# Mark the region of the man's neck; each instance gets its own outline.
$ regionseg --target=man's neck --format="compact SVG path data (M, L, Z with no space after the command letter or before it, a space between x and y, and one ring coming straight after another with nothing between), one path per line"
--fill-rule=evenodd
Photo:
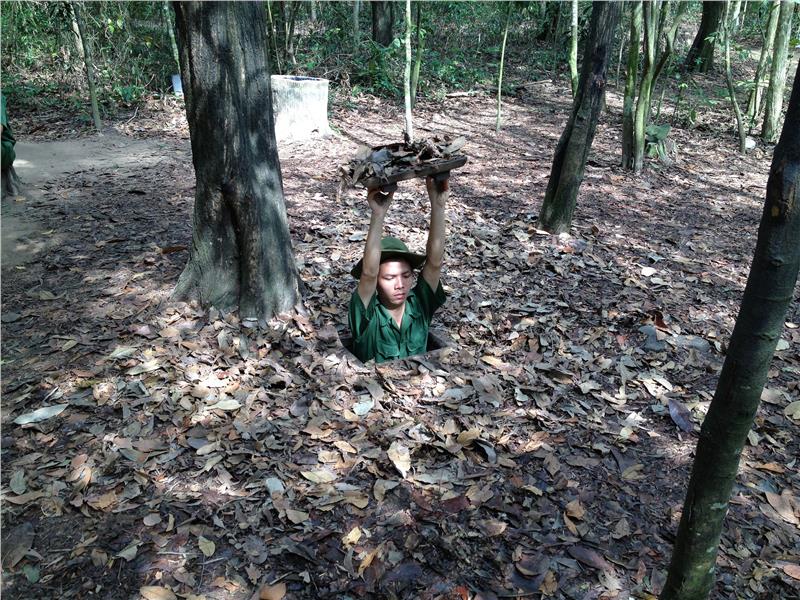
M389 312L398 328L399 330L401 327L403 318L406 304L405 300L402 304L393 308L384 305L384 308Z

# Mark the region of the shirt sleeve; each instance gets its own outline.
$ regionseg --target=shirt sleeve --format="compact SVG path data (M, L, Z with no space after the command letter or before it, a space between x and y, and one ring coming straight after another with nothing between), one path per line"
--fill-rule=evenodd
M414 292L426 321L429 323L435 311L446 302L446 296L440 280L435 293L424 278L420 276L417 284L414 289Z
M348 322L351 334L355 341L362 336L371 320L375 318L375 314L377 309L377 293L374 293L369 304L366 308L358 293L358 288L352 294L349 306L348 317Z

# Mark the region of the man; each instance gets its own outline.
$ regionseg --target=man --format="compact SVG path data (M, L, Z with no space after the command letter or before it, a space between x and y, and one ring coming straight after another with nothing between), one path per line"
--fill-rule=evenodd
M426 255L412 254L403 242L393 237L382 238L384 220L395 192L386 194L377 189L369 190L368 195L371 217L363 257L350 272L360 281L351 298L349 309L349 324L353 340L353 353L364 362L374 359L377 363L399 359L426 352L429 326L433 315L446 299L440 280L445 244L445 208L449 191L447 178L438 182L428 176L426 186L431 204L431 214ZM413 288L414 270L424 263L421 274Z

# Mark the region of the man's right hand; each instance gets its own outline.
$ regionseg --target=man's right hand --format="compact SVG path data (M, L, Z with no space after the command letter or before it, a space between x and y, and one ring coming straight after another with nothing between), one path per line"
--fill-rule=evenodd
M385 215L393 199L394 192L384 193L380 189L376 188L368 190L368 202L371 209L374 213Z

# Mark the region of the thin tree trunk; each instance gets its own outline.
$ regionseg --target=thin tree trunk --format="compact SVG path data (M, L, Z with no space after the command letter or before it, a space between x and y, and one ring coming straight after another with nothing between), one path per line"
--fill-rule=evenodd
M633 137L633 171L637 173L643 169L646 138L645 134L650 115L651 97L656 67L655 62L658 40L657 36L659 15L661 7L661 0L654 0L643 3L644 55L644 61L636 108L634 116Z
M301 3L299 0L295 0L292 4L287 28L286 41L286 53L287 61L290 62L296 69L297 63L295 53L295 48L294 44L295 38L294 34L295 30L296 17Z
M739 27L740 21L740 12L742 4L742 0L733 0L733 10L731 20L730 31L737 31Z
M92 111L93 122L98 133L102 133L102 123L100 117L97 95L94 76L94 70L93 61L90 44L86 36L86 29L80 2L71 2L76 23L77 23L83 54Z
M71 26L75 39L75 44L81 63L85 63L85 56L82 39L79 26L75 16L75 12L74 9L71 13ZM15 31L18 28L10 28ZM13 45L10 47L14 47Z
M275 21L272 11L272 0L266 0L266 5L269 29L269 40L272 44L273 55L275 60L276 65L275 65L277 74L281 74L283 73L278 47L278 27Z
M772 51L776 35L780 10L780 0L775 0L771 3L766 35L762 47L758 64L755 73L753 87L750 94L746 113L749 126L752 128L753 124L758 117L761 111L761 102L763 97L764 85L763 79L768 65L772 56Z
M686 59L686 68L690 71L705 73L713 69L713 60L717 34L720 26L723 8L723 2L715 0L706 0L702 5L702 12L701 23Z
M411 95L411 63L412 59L411 44L412 16L411 18L411 0L406 0L405 25L406 25L405 38L405 63L404 86L405 114L405 139L407 143L413 143L414 139L412 118Z
M578 81L578 64L577 60L578 56L578 0L571 0L571 32L569 61L572 95L574 100L577 93Z
M570 117L557 145L546 193L539 217L543 229L555 233L567 231L570 227L581 182L584 174L587 157L592 144L599 116L601 112L606 85L609 58L621 9L620 3L593 1L589 36L585 43L578 93L574 101Z
M353 5L353 54L357 56L360 40L360 12L361 0L354 0Z
M170 40L172 50L173 58L175 62L176 73L180 73L180 66L179 55L170 6L168 0L163 0L162 5L163 15L165 20Z
M642 34L642 1L638 0L633 3L631 14L629 45L623 107L622 152L622 167L630 171L634 169L635 148L634 143L634 124L636 89L639 60L639 50Z
M173 295L175 299L197 299L205 306L212 305L222 309L238 309L242 318L267 319L276 314L291 310L299 300L299 279L292 251L273 121L269 63L266 51L265 4L252 2L176 2L174 6L196 182L192 243L189 260L176 285Z
M780 118L783 104L790 33L794 6L794 2L781 2L778 24L774 47L773 60L770 73L770 82L766 92L765 105L765 113L761 137L765 142L772 143L777 139Z
M512 5L510 1L506 5L506 15L501 49L501 53L498 78L497 104L496 125L496 131L500 132L501 122L502 98L502 87L504 67L505 52L508 32Z
M416 104L417 90L422 59L424 51L424 39L421 34L421 2L417 0L415 8L416 15L415 22L415 30L416 52L411 77L411 95L412 109Z
M746 132L743 118L736 95L733 78L731 70L730 55L730 26L728 23L728 14L729 5L727 2L721 30L723 35L725 68L726 81L737 124L737 128L739 140L739 150L740 154L745 154L746 150Z
M788 306L792 300L800 266L800 110L800 68L794 80L793 90L780 141L774 152L754 256L741 304L715 394L702 426L668 575L660 600L694 600L707 598L714 583L715 566L721 534L743 447L753 423L777 343L780 338Z

